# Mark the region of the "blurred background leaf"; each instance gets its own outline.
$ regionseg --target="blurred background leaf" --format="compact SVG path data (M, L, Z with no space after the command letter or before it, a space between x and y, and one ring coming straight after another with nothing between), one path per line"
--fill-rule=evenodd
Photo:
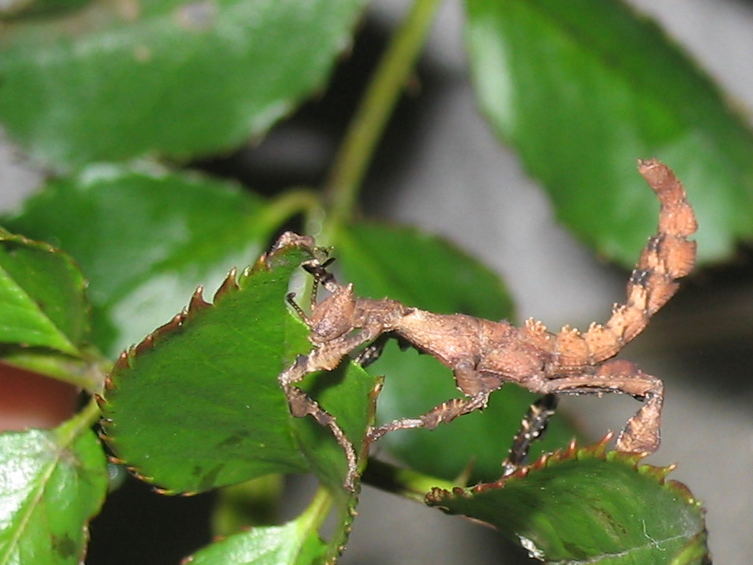
M741 117L732 111L714 84L650 20L639 17L623 2L596 0L557 1L467 0L467 44L479 105L500 138L515 147L529 172L543 184L553 201L558 218L602 255L629 267L647 236L654 231L657 206L650 191L635 172L635 159L656 157L668 164L684 183L699 219L699 256L701 261L728 260L738 239L750 239L753 230L753 136Z
M345 48L365 0L313 0L305 2L290 0L227 0L205 1L164 0L147 2L92 2L78 10L65 12L65 17L22 19L5 26L0 44L0 119L7 130L30 154L60 170L69 170L94 161L116 161L149 154L164 155L180 160L227 150L262 134L301 100L323 86L337 54Z
M146 170L127 166L102 166L89 167L76 176L51 182L40 192L26 201L18 214L4 219L5 226L28 236L53 242L75 258L89 281L88 295L93 305L93 341L107 354L113 356L127 346L140 340L151 330L168 320L181 309L198 284L216 287L232 267L248 265L267 244L280 219L266 200L231 183L187 173L172 173L155 169Z

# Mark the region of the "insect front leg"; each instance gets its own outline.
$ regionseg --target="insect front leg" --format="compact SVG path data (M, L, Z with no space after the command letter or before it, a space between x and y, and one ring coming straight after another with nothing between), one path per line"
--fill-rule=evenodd
M397 419L387 424L373 428L369 431L367 437L368 441L373 442L387 433L402 429L413 429L418 428L435 429L439 424L449 422L462 415L467 414L486 407L490 393L485 391L471 396L451 399L436 406L424 414L415 418L407 418Z
M294 384L301 381L308 374L319 369L312 369L311 356L300 355L290 367L279 375L278 380L287 399L290 411L293 416L301 418L310 415L321 425L329 428L338 443L342 448L345 454L347 465L346 478L344 484L345 488L352 492L355 488L355 479L357 475L357 459L355 450L352 444L338 424L333 416L322 407L304 391Z
M544 433L552 416L555 414L558 400L555 394L547 394L534 402L529 408L521 423L520 427L514 438L506 459L502 462L503 476L510 475L523 464L530 450L531 445Z
M644 401L643 405L627 423L617 440L616 447L621 451L639 453L654 453L660 445L660 429L663 400L663 384L661 380L642 371L633 363L625 360L610 360L595 369L592 374L565 377L548 380L542 392L572 394L595 393L624 393Z
M344 487L352 492L355 488L355 481L358 474L357 455L353 445L337 422L334 416L295 384L302 381L307 375L318 371L335 369L350 352L373 339L373 334L364 330L322 344L307 355L299 355L293 364L278 375L278 381L287 399L291 414L295 417L311 416L321 425L329 428L338 443L343 449L347 464L347 471Z

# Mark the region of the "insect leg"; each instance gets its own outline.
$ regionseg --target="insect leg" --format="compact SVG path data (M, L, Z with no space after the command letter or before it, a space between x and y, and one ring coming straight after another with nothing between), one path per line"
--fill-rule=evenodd
M484 408L487 404L490 392L484 391L471 396L451 399L435 407L419 417L398 419L386 424L370 429L367 435L368 442L373 442L387 433L402 429L413 429L418 428L433 429L443 422L449 422L462 415Z
M503 476L511 474L524 462L533 443L537 439L544 433L551 418L555 413L558 401L555 394L546 394L534 402L529 408L521 423L520 427L514 438L506 459L502 462Z
M628 394L639 400L643 400L644 404L627 422L616 443L617 449L621 451L640 453L654 453L660 445L660 428L663 399L663 384L661 380L642 371L633 363L623 360L611 360L596 368L593 373L576 376L563 377L550 380L541 392L573 394L616 393Z
M295 417L312 416L320 425L328 427L343 450L347 461L347 472L344 484L345 488L352 492L355 488L355 482L358 472L356 451L353 445L336 421L335 417L322 407L304 391L295 385L311 373L322 370L332 370L336 368L345 356L356 348L374 338L368 331L360 333L353 334L334 340L322 345L307 355L299 355L293 364L285 370L278 376L278 380L288 402L291 414Z
M366 367L378 360L382 353L387 342L391 336L390 334L382 334L376 340L361 351L354 359L355 362L363 367Z
M332 415L323 408L304 391L294 384L299 382L308 374L317 368L312 369L311 356L300 355L293 364L279 375L278 379L287 399L291 414L295 417L303 417L310 415L321 425L329 428L337 441L344 451L347 463L347 472L344 487L352 492L355 488L355 478L357 474L357 459L354 447Z

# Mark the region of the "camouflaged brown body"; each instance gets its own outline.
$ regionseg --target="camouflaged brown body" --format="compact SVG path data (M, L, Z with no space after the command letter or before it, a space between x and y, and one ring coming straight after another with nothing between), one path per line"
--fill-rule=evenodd
M279 381L288 399L292 413L297 416L310 415L330 428L345 451L348 462L347 487L352 489L357 471L355 449L331 416L294 384L311 372L336 368L344 357L365 345L367 349L357 357L364 363L376 358L386 337L395 336L417 349L434 357L452 370L458 387L465 397L451 399L416 418L403 418L369 430L368 440L373 441L390 431L412 428L432 428L459 416L485 407L490 394L507 382L514 382L534 392L547 395L618 392L644 400L644 404L628 422L617 440L617 449L630 452L653 452L659 447L663 386L659 379L645 373L629 361L611 359L645 328L650 318L668 301L678 288L677 280L691 272L695 259L696 244L686 238L696 231L696 219L681 184L668 167L655 160L639 161L639 171L656 194L661 206L657 233L649 239L628 281L625 304L614 305L611 317L603 324L592 324L584 333L567 326L554 335L542 323L531 318L519 329L505 321L497 322L460 314L437 314L409 307L390 299L375 300L356 297L352 285L340 286L326 269L327 262L312 261L306 267L331 294L307 315L291 300L292 305L308 325L314 349L280 374Z
M696 242L685 239L697 229L694 213L687 201L683 188L667 167L655 161L642 161L638 169L658 196L661 207L658 233L650 238L627 282L627 299L625 303L615 305L611 316L605 324L592 323L585 333L565 325L559 333L549 332L544 324L529 318L520 330L505 322L494 322L464 315L439 315L417 310L398 321L392 329L402 338L451 367L474 352L479 359L477 369L503 374L506 380L521 382L542 370L551 376L582 372L584 366L595 365L613 357L645 328L649 320L672 296L679 286L676 279L686 276L694 265Z
M604 325L593 323L584 333L566 325L558 334L551 334L542 323L532 319L527 320L521 332L521 338L551 355L547 371L551 373L570 373L580 371L583 366L597 364L614 356L646 327L649 320L674 294L679 286L676 280L689 274L695 264L696 242L686 239L697 230L696 218L681 184L666 166L654 160L640 161L639 170L658 197L661 207L657 234L651 237L643 250L627 284L627 298L624 304L615 305L611 317Z

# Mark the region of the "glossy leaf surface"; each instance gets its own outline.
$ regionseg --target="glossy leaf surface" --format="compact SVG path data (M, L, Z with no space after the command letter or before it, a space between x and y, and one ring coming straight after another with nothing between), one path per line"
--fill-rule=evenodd
M253 269L237 278L229 277L210 306L195 294L188 309L122 357L112 375L103 408L109 441L116 454L146 479L172 491L201 491L271 473L313 471L330 487L341 489L345 471L344 454L327 430L308 419L292 418L276 376L297 354L309 351L305 326L291 318L285 302L289 278L302 261L310 257L308 248L290 244L259 260ZM368 416L369 394L374 381L354 365L337 372L307 379L306 387L315 389L318 400L335 414L346 433L363 438Z
M753 137L741 117L732 112L708 78L648 19L640 17L620 1L590 0L560 1L467 0L467 42L477 95L482 110L501 139L515 147L528 170L550 192L558 218L603 255L631 266L646 238L654 232L658 205L634 168L637 158L657 157L671 166L685 185L699 218L699 255L702 260L720 260L729 256L737 239L753 235Z
M233 266L249 264L264 246L277 221L266 216L270 210L261 198L234 185L193 175L123 167L95 166L70 179L54 181L26 202L18 214L5 220L9 227L28 236L52 242L74 256L89 281L88 295L93 304L93 340L104 351L113 355L174 315L198 285L216 286Z
M413 229L361 222L337 234L334 254L343 273L342 282L354 282L356 295L375 298L390 297L409 305L440 313L460 312L496 320L510 317L512 308L508 294L497 276L477 261L441 239ZM525 413L534 396L510 385L493 394L489 407L484 411L467 415L433 430L414 430L391 433L381 440L398 457L413 468L448 479L456 477L470 465L475 478L491 479L499 475L501 463ZM428 355L420 355L412 350L401 352L395 344L390 344L379 361L369 368L370 372L385 376L385 387L378 400L378 420L382 421L419 415L436 405L458 395L451 372ZM574 432L560 418L555 418L544 440L536 447L536 451L566 444Z
M326 547L315 531L311 530L305 520L299 519L279 526L256 527L247 532L235 534L200 551L185 561L185 565L313 565L322 562Z
M707 558L706 535L702 508L685 486L674 481L664 481L669 469L637 464L637 459L613 452L604 454L604 445L579 449L572 448L541 461L505 480L450 492L437 489L428 495L427 501L453 514L462 514L493 525L507 536L518 541L535 557L548 563L593 563L619 565L667 564L680 565L705 563Z
M10 432L0 435L0 543L0 563L7 565L23 565L32 563L79 564L82 560L88 535L86 524L98 511L104 499L107 486L106 460L100 444L79 416L51 431L34 430L25 432Z
M8 132L37 157L66 170L94 161L116 161L152 153L181 159L227 150L263 133L299 101L321 86L336 56L346 45L364 0L314 0L303 2L291 0L227 0L188 2L181 0L163 0L147 2L92 2L78 10L66 12L64 16L20 21L5 28L0 46L0 119Z
M82 275L68 255L44 243L36 242L0 229L0 343L44 347L72 355L78 355L80 346L86 334L88 318L87 304L84 294L85 282Z
M111 376L103 407L108 441L116 454L146 479L172 491L201 491L275 472L301 472L306 470L306 461L297 448L290 424L291 418L276 376L291 359L285 327L288 316L284 300L290 275L308 255L302 248L291 247L271 257L260 259L254 268L237 278L231 273L210 305L196 294L188 309L169 324L153 332L140 344L122 356Z

